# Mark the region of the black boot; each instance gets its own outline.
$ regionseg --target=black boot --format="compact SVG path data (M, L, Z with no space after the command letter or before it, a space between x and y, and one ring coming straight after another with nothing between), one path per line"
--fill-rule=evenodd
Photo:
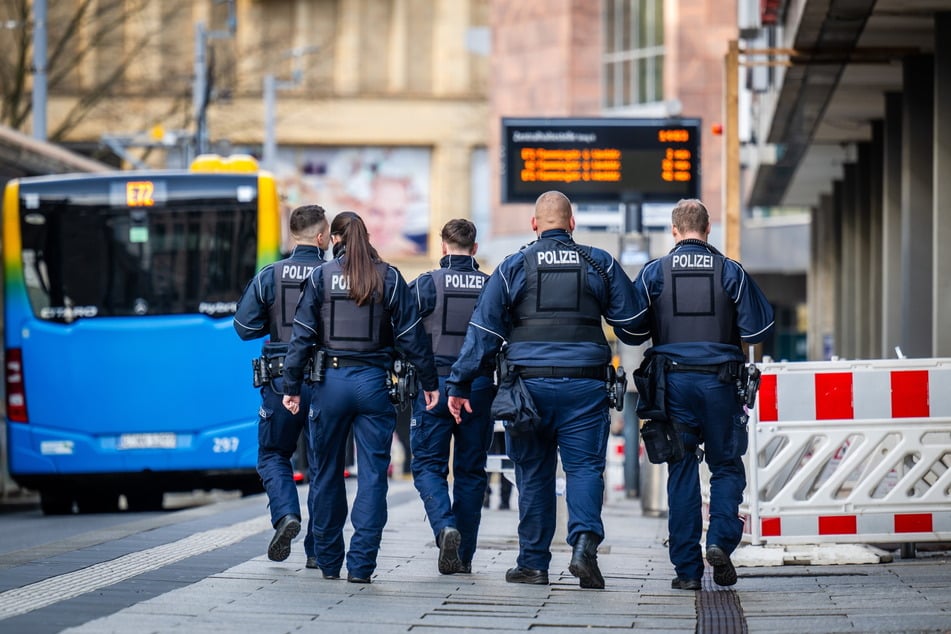
M292 515L285 515L279 521L275 527L275 533L269 544L268 551L268 558L273 561L283 561L287 559L291 550L291 544L293 540L299 533L301 529L301 523L299 517Z
M605 582L597 563L597 547L600 540L594 533L586 532L580 534L573 548L569 571L580 580L580 588L601 589L605 588Z
M446 575L462 571L462 563L459 557L458 552L459 546L461 542L461 535L455 527L447 526L442 529L439 534L437 540L437 545L439 549L439 554L437 563L439 572Z

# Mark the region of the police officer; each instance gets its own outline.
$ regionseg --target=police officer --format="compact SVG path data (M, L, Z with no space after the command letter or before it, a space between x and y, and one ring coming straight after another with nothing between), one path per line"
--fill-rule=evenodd
M638 344L650 338L653 345L644 353L648 360L659 354L670 361L666 385L667 412L683 439L686 451L682 459L668 465L669 555L678 576L671 582L674 589L699 590L704 566L700 543L702 531L701 500L697 446L703 442L706 461L712 474L706 556L713 569L713 580L721 586L735 585L737 577L730 556L741 540L742 524L738 511L746 483L742 457L747 448L747 419L736 385L742 382L744 354L741 345L763 342L773 327L773 310L760 289L739 263L725 257L707 242L710 226L708 211L700 200L681 200L672 210L672 231L676 244L667 256L646 263L633 283L642 310L634 324L614 332L627 343Z
M503 260L489 278L471 320L460 355L447 382L450 410L459 421L462 411L471 411L470 385L506 341L508 362L523 378L540 414L540 422L534 429L506 436L509 457L514 461L519 498L519 554L516 567L507 570L506 581L514 583L547 584L556 519L555 475L558 451L567 478L568 542L573 548L569 569L583 588L604 588L604 580L597 563L597 547L605 535L602 520L603 480L609 425L606 373L612 354L602 331L601 316L611 325L628 325L635 317L635 305L630 281L617 261L603 250L574 243L571 234L575 226L570 200L558 191L547 191L537 199L531 225L539 239Z
M312 355L318 360L309 414L313 464L311 488L314 492L313 523L316 563L326 579L339 579L345 556L349 582L370 584L387 515L388 467L397 414L386 387L397 349L416 366L429 409L438 403L438 382L429 344L407 285L399 271L381 260L369 240L363 220L352 211L337 214L330 225L335 258L316 269L305 283L295 316L292 336L285 359L284 406L295 415L301 409L304 366ZM354 529L348 550L345 554L343 531L348 513L344 468L348 430L353 429L358 465L357 490L350 518Z
M289 257L265 267L250 281L239 300L234 318L234 328L243 341L268 336L263 348L262 357L258 360L259 376L267 380L260 387L262 402L259 413L257 470L262 479L269 502L271 521L275 531L268 548L268 557L274 561L284 561L289 555L292 541L300 532L302 515L291 460L306 420L304 414L291 414L282 406L283 388L282 367L291 333L293 318L301 286L313 269L322 263L329 240L328 224L324 209L317 205L305 205L292 210L289 221L291 238L295 245ZM315 565L312 534L308 524L304 542L308 568ZM310 399L310 390L306 389L301 396L307 403Z
M417 398L410 427L413 479L421 497L439 549L438 566L439 573L471 572L471 563L476 547L483 497L487 485L486 458L492 437L493 423L489 411L493 394L492 367L488 366L474 379L470 396L472 413L464 413L461 425L457 425L444 403L427 412L422 396ZM474 256L477 250L475 224L463 218L448 221L441 231L442 249L441 268L422 274L409 287L415 296L425 328L431 340L442 391L452 364L458 357L472 311L488 276L480 271ZM453 493L451 501L447 479L449 472L450 444L453 440Z

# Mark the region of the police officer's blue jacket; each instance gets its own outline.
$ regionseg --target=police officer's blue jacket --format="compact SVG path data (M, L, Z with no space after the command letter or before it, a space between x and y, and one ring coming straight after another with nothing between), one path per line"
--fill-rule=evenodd
M469 324L463 347L447 381L447 393L451 396L468 397L471 383L485 365L490 365L504 342L509 342L515 325L514 309L527 291L526 261L525 250L534 245L548 243L557 248L574 244L571 235L564 229L545 230L537 240L501 262L487 281ZM585 292L592 295L607 323L618 328L632 325L638 311L630 280L614 257L602 249L580 246L603 269L608 281L607 285L595 268L582 259ZM511 341L507 349L507 360L512 365L528 367L590 367L608 364L612 357L610 347L603 341L550 341L539 335L539 339ZM543 333L545 328L536 328L534 332Z
M394 266L386 265L382 305L389 314L389 323L384 326L392 329L392 336L386 339L394 343L370 352L349 352L345 350L333 351L337 357L350 357L371 364L389 368L396 355L396 348L416 367L420 383L426 392L438 389L438 380L428 337L424 329L415 302L401 273ZM313 348L323 341L321 310L324 296L324 278L319 267L313 271L304 285L295 316L293 330L284 365L284 394L289 395L299 395L305 365ZM344 254L334 260L341 266L346 255Z
M282 351L286 348L295 307L293 303L288 302L289 306L283 306L289 317L286 324L277 323L274 308L280 304L278 298L287 294L278 292L278 287L283 283L277 270L283 264L300 265L284 267L289 271L285 276L284 284L294 284L296 294L312 271L324 261L324 252L320 248L310 245L297 245L286 259L265 266L250 280L238 302L233 322L234 327L241 340L249 340L269 336L269 341L265 342L265 349L270 352Z
M751 344L762 342L769 334L773 326L773 309L760 289L739 263L726 257L705 241L685 238L664 257L649 261L637 275L633 284L638 306L637 317L631 324L615 329L618 339L635 346L652 338L653 345L648 354L662 354L676 362L700 365L711 365L744 360L741 342ZM681 307L674 310L675 293L683 293ZM672 281L679 275L681 284Z
M478 270L479 266L474 257L470 255L455 255L449 254L440 258L440 271L423 273L409 285L411 294L415 297L420 315L425 321L436 313L442 313L439 322L432 325L432 329L440 329L437 333L430 331L430 336L438 340L432 345L437 368L448 368L455 362L462 344L471 309L463 322L461 315L449 313L445 306L437 306L441 293L445 304L449 304L447 297L453 293L459 296L459 304L466 306L479 296L488 276ZM441 281L444 288L437 290L436 279ZM446 332L447 328L455 328L460 332Z

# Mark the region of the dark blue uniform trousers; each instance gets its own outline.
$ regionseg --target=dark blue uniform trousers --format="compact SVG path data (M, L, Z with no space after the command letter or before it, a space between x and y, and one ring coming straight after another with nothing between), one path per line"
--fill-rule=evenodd
M272 526L276 526L279 520L290 513L302 519L298 491L291 459L297 447L301 432L305 428L311 393L307 385L302 386L300 411L294 416L282 404L283 379L278 378L261 388L262 404L259 411L257 471L261 478L268 498ZM312 534L308 523L304 543L306 557L314 556ZM313 490L311 486L308 495L308 508L312 509L310 503Z
M602 541L604 532L601 516L604 488L603 476L610 422L604 381L589 379L534 378L524 380L542 419L534 431L506 435L508 454L515 464L516 483L519 495L519 548L518 565L528 569L548 570L551 557L550 546L556 527L556 478L557 454L559 450L566 481L566 500L568 512L568 543L573 546L581 532L592 532Z
M324 573L339 576L345 555L343 532L348 512L347 492L344 475L346 448L349 430L353 430L358 465L356 494L350 516L354 531L345 557L349 575L368 579L375 570L377 555L387 517L388 468L397 412L388 399L385 370L379 367L361 366L356 367L327 368L323 382L313 384L313 394L309 417L312 449L313 478L310 486L314 496L312 521L317 564Z
M704 445L704 456L711 473L708 529L706 543L718 545L728 554L734 551L741 540L743 523L738 510L746 484L746 479L742 456L746 452L748 436L743 408L738 401L734 384L721 382L716 374L692 372L672 372L667 375L668 412L671 418L698 431L683 434L687 453L682 461L668 465L669 555L679 578L701 579L704 568L701 546L702 520L699 462L694 451L701 432Z
M484 496L487 484L486 457L491 444L494 425L490 415L493 386L490 377L480 377L473 382L470 398L473 414L463 411L461 424L457 424L449 412L446 398L442 397L434 410L426 411L423 393L419 394L416 400L410 431L414 484L422 499L434 536L447 526L457 527L461 535L459 558L465 562L471 561L475 552ZM450 442L453 438L453 493L451 502L447 480L449 472ZM445 377L440 377L440 394L445 394Z

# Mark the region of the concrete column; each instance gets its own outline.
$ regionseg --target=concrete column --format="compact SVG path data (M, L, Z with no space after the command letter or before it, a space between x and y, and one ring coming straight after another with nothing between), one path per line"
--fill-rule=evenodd
M450 95L466 93L471 83L471 67L467 45L467 31L471 23L470 14L472 9L470 0L435 0L433 9L435 14L433 40L433 91L435 95Z
M317 11L313 2L306 0L296 0L293 7L294 17L294 22L291 26L292 30L292 47L302 50L309 46L315 45L314 40L313 30L317 17ZM304 60L304 65L306 68L308 60ZM294 63L300 63L299 59Z
M934 127L934 148L933 171L934 184L933 217L933 280L932 355L936 357L951 357L951 274L951 184L951 131L951 13L938 13L935 18Z
M907 357L926 358L932 355L932 319L933 305L932 270L934 255L933 251L934 159L934 60L930 55L914 55L906 58L903 63L903 119L901 249L901 349Z
M334 42L334 81L335 91L340 95L353 95L359 91L361 75L361 37L360 29L362 13L362 0L339 0L338 5L337 31Z
M885 118L883 124L882 237L882 349L884 358L895 358L895 347L901 342L901 212L902 168L902 94L893 92L885 94Z
M162 24L163 20L161 6L157 3L147 3L140 10L130 12L125 26L123 55L135 54L135 63L130 64L127 71L126 80L133 85L141 82L152 83L156 77L162 77L162 61L161 48L152 45L142 46L143 34L149 33L154 29L156 24Z
M833 195L825 194L820 197L819 205L812 210L810 264L807 289L807 301L809 325L807 336L808 356L809 360L828 360L829 356L834 353L834 335L836 328L837 305L836 296L836 270L837 250L835 222L836 216Z
M471 181L469 177L472 148L456 141L436 144L432 156L432 177L429 228L429 253L439 255L441 246L440 232L444 224L453 218L470 217L469 205ZM488 239L480 236L477 241L485 243Z
M869 146L870 153L867 182L869 206L868 222L869 236L869 266L867 275L868 285L868 297L866 319L868 325L867 340L868 357L874 359L883 358L882 339L882 309L883 259L883 200L883 133L884 125L882 120L872 121L872 140Z
M390 29L390 38L387 53L388 75L387 87L389 92L396 93L405 91L407 87L409 63L408 58L408 13L407 0L393 0Z
M236 71L235 76L236 86L236 93L262 91L263 78L266 73L275 69L267 65L277 58L268 47L264 37L264 29L258 28L244 28L244 25L261 23L264 9L257 3L253 4L241 2L236 2L236 19L239 26L234 36L234 50L239 51L261 51L257 54L236 54L235 59ZM262 64L266 67L262 71ZM173 32L178 33L177 29Z
M871 255L870 251L871 233L869 223L871 215L869 207L869 193L870 144L866 142L858 143L854 188L855 196L855 212L853 228L855 239L855 277L854 281L855 293L855 358L871 359L869 342L870 334L868 316L870 312L869 295Z
M819 204L811 209L809 230L810 252L806 280L806 297L807 325L806 338L807 360L816 360L821 359L821 330L819 326L819 320L821 316L821 297L819 291L819 241L821 237L819 226L821 216L823 212L821 200Z
M840 271L841 297L843 312L842 329L836 338L842 340L841 356L848 359L856 359L858 354L857 345L857 292L859 272L857 266L857 225L856 182L857 167L855 163L845 163L843 167L843 178L841 200L842 219L841 224L841 240L842 258Z
M834 282L835 286L835 329L833 338L832 355L841 357L845 356L846 308L846 303L844 299L844 275L843 270L847 261L844 256L843 239L843 228L844 214L843 210L844 184L842 180L837 180L833 182L832 222L834 250L834 261L833 270L835 274Z

